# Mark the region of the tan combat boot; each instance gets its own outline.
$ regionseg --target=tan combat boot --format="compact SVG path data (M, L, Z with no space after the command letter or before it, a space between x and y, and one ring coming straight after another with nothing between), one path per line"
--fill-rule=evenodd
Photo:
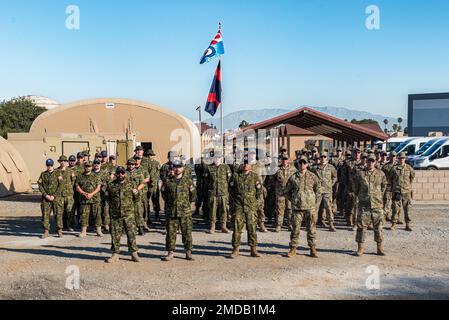
M409 223L406 223L406 225L405 230L411 232L412 230L412 228L411 228Z
M115 253L113 253L111 257L106 259L105 262L108 263L114 263L119 261L119 255Z
M290 250L287 254L286 256L289 258L294 257L297 255L297 248L295 246L291 246L290 249Z
M215 232L215 223L213 224L211 224L209 231L206 232L209 234L214 234Z
M62 238L63 236L63 234L62 229L59 229L57 233L59 238Z
M104 228L105 232L109 233L110 229L109 225L105 225Z
M42 236L40 237L43 239L45 239L49 237L49 231L48 230L44 230L44 232Z
M260 232L264 233L268 231L267 230L264 224L265 223L261 223L259 226L259 228Z
M195 260L194 259L192 255L192 251L191 250L187 250L186 253L186 260L191 261Z
M229 233L229 229L227 228L226 224L223 224L221 230L222 233Z
M137 252L132 252L131 255L131 260L134 262L140 262L140 260Z
M391 227L390 225L390 230L396 230L397 223L396 222L392 222Z
M260 255L257 251L257 247L256 246L252 246L251 249L251 257L255 257L256 258L260 257Z
M318 258L316 247L316 245L312 245L310 248L310 256L314 258Z
M81 232L82 233L78 234L78 237L81 238L85 238L87 234L87 227L82 227Z
M173 251L169 251L166 257L163 258L163 261L170 261L174 259L174 253Z
M229 257L232 259L236 258L240 255L239 248L240 247L235 247L233 250L233 251Z
M280 226L276 226L275 231L276 233L280 233L281 229L281 227Z
M102 232L101 227L97 227L96 230L96 235L99 237L103 237L104 236Z
M364 252L364 244L362 243L358 243L358 249L356 253L356 255L360 257L361 256L363 256Z
M336 232L336 229L333 222L330 222L329 227L329 231L334 232Z
M377 255L381 256L385 256L385 252L383 251L383 247L382 242L378 242L380 243L377 243Z
M351 227L353 224L353 216L352 214L348 214L347 217L347 223L346 225Z

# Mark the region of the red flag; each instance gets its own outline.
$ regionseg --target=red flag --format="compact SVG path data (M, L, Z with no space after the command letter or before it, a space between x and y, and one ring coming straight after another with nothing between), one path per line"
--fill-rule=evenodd
M219 61L214 77L210 91L207 100L207 102L205 107L205 111L214 116L218 108L221 103L221 95L222 91L221 82L221 61Z

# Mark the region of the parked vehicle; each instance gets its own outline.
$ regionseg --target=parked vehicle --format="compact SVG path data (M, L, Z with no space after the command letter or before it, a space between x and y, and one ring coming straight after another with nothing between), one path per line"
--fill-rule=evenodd
M416 169L438 170L439 169L449 169L449 137L439 139L437 142L436 142L425 152L422 155L415 158L410 161L410 164Z
M391 138L386 141L379 141L375 142L375 145L378 150L380 150L388 152L388 153L392 151L400 145L400 144L410 138L406 137L402 137L400 138Z
M400 152L405 152L407 156L410 155L414 155L416 151L417 151L425 144L433 138L429 137L424 137L426 138L418 137L413 137L404 141L397 146L394 150L397 154L402 153Z
M417 151L412 155L408 155L407 157L407 161L409 162L415 158L422 155L425 152L435 143L442 138L433 138L420 147L418 151Z

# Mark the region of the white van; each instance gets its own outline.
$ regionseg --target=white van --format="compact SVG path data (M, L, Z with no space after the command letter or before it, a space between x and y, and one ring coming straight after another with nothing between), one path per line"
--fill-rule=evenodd
M410 161L410 164L416 169L438 170L439 169L449 169L449 138L445 137L440 139L436 142L425 152L421 155Z
M377 150L380 150L388 152L388 153L392 151L397 148L400 144L410 138L406 137L399 137L397 138L390 138L386 141L384 142L380 141L376 141L375 144Z
M407 139L397 146L394 150L398 155L402 152L405 152L407 156L412 155L414 155L416 151L417 151L424 145L429 141L433 139L434 138L428 137L412 137L408 139Z
M433 138L420 147L418 151L417 151L412 155L408 155L407 158L407 162L409 162L415 158L422 155L425 152L435 143L439 140L441 139L441 137L439 138Z

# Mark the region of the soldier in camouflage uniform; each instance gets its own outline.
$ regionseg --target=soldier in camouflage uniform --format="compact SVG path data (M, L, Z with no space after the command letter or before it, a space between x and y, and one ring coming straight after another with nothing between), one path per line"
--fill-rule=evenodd
M272 158L268 152L267 155L267 162L265 166L265 171L268 173L264 181L264 190L266 190L265 205L264 209L265 211L265 215L268 219L268 223L271 224L276 218L276 198L274 186L275 185L274 181L274 176L275 176L274 172L270 172L274 164Z
M337 172L337 181L334 185L333 191L334 205L341 216L343 213L344 203L343 192L342 192L344 188L342 184L341 183L341 169L345 161L345 158L342 153L343 151L341 147L338 147L336 151L337 153L332 159L330 163L334 166Z
M110 228L110 219L108 199L107 190L107 186L111 179L109 172L101 169L101 157L97 157L93 163L93 174L97 175L101 183L100 198L100 216L102 221L102 225L105 230L109 232Z
M317 199L317 205L323 207L323 212L326 212L329 223L329 231L335 232L336 230L334 226L334 216L332 202L333 204L333 187L337 180L337 172L334 166L328 163L328 154L325 152L321 154L320 165L316 167L313 171L319 179L319 196ZM323 213L323 216L317 218L325 225L326 218Z
M76 186L76 190L80 195L80 201L81 227L81 232L78 236L82 238L86 236L87 230L89 223L89 216L92 215L95 223L97 236L102 236L101 229L102 224L100 210L100 194L102 183L100 179L97 175L92 173L92 162L84 162L85 172L82 174L77 176L75 186Z
M142 220L142 225L138 225L139 229L139 234L142 234L144 229L149 231L149 226L147 222L149 218L149 207L147 195L148 193L148 185L150 181L150 175L148 169L148 160L145 166L142 165L142 160L137 154L133 157L136 162L135 167L135 171L140 174L143 178L144 187L141 191L141 204L142 216L143 222ZM148 158L143 158L146 159Z
M144 234L144 227L143 210L142 198L144 186L144 177L140 171L136 171L135 167L136 165L136 161L133 157L127 160L127 167L126 172L128 179L132 180L133 184L137 185L138 194L135 195L133 199L134 201L136 225L140 236Z
M258 175L252 171L252 166L249 161L247 154L244 157L244 162L239 169L235 170L230 182L230 190L233 200L232 211L234 225L232 239L233 252L231 253L230 258L235 258L239 256L240 252L239 250L241 241L241 235L245 223L248 235L248 243L251 248L251 257L260 257L257 251L257 211L258 201L263 187L259 175Z
M286 198L285 193L285 188L290 177L297 171L294 167L289 164L288 157L286 154L280 156L280 162L279 167L277 171L274 175L272 179L274 192L276 198L275 202L276 206L276 223L275 232L280 232L283 225L286 220L287 222L288 230L292 231L291 208L291 202Z
M134 207L134 198L139 192L137 189L137 184L127 177L125 168L121 167L117 167L116 172L116 178L108 184L107 192L111 216L111 243L112 256L105 261L109 263L117 262L119 260L120 246L120 241L123 231L126 231L129 252L131 253L132 261L139 262L138 251L136 240L136 229Z
M162 260L169 261L173 259L176 246L177 230L180 225L182 235L182 239L186 253L186 260L193 260L192 253L192 214L191 203L195 202L196 192L195 187L193 183L192 178L184 174L184 166L180 160L174 160L172 164L174 172L173 176L167 176L163 183L161 190L163 198L166 204L166 214L167 218L166 227L166 249L168 252L167 256Z
M160 209L159 206L158 183L160 167L160 163L155 159L154 160L155 155L154 151L151 149L147 151L148 163L148 171L150 179L148 186L148 192L147 196L148 200L148 224L152 223L151 222L150 217L151 208L150 210L150 204L152 201L155 214L156 221L160 219L159 214ZM157 200L155 198L157 194Z
M76 190L76 186L75 184L74 191L74 199L73 214L74 218L77 222L79 227L81 226L81 222L80 201L80 195ZM84 173L84 153L82 152L78 152L76 158L77 158L77 162L75 168L73 169L75 173L76 177L75 180L76 182L76 178Z
M355 196L354 183L357 176L357 171L363 168L361 160L361 151L359 147L355 147L353 155L353 159L346 162L343 168L343 182L345 185L345 199L346 197L345 206L345 213L347 221L347 225L351 227L354 231L356 228L356 219L355 215L356 211L357 200Z
M382 168L387 180L387 186L386 191L384 195L384 209L385 221L391 221L392 207L393 206L392 201L392 192L393 176L393 172L395 165L396 167L397 159L397 155L395 151L390 152L389 162L388 163L383 165Z
M377 255L385 255L382 244L383 242L383 197L387 187L387 180L383 172L375 167L376 159L375 155L371 154L368 158L367 166L362 170L356 172L357 174L354 185L355 194L358 200L357 213L357 226L356 241L358 244L357 256L362 256L364 253L364 246L366 231L371 222L373 224L374 234L374 239L377 244Z
M50 225L50 221L51 211L55 216L58 234L62 232L63 225L62 220L62 216L59 215L55 204L57 200L56 195L59 185L58 175L54 168L54 161L51 159L47 159L46 164L47 170L41 173L38 182L39 190L42 195L41 206L42 218L44 233L41 237L44 239L49 237Z
M57 212L57 216L61 217L67 221L66 224L70 231L74 231L73 230L74 223L72 214L73 210L74 200L74 185L76 177L74 172L68 168L68 160L66 156L62 155L59 159L60 167L56 169L56 173L58 176L59 183L59 187L56 193L55 205L55 209ZM62 230L59 230L58 235L62 238Z
M405 163L406 156L405 152L401 152L399 156L399 162L394 168L392 174L392 187L393 209L391 230L394 230L400 219L400 214L403 209L406 226L405 231L412 231L411 226L410 227L412 221L410 215L410 209L412 205L412 194L413 190L412 187L415 176L414 169L409 165Z
M296 256L296 250L298 246L301 224L304 219L307 231L307 241L310 248L310 257L318 257L316 249L316 241L317 199L319 196L319 181L317 176L308 169L309 161L307 157L302 156L299 161L294 162L298 171L291 176L288 181L285 190L285 197L292 203L292 226L290 246L290 250L287 254L287 257L291 257Z
M266 192L267 191L263 189L263 185L266 177L265 172L265 165L258 161L256 157L256 151L250 153L249 161L252 165L252 171L258 175L260 180L262 184L262 191L259 195L257 202L257 208L256 212L257 226L260 232L267 232L265 225L265 216L264 207Z
M76 158L74 155L71 155L68 160L69 160L69 165L67 169L68 170L70 171L73 176L73 186L72 190L73 198L73 203L71 212L67 214L66 221L65 219L66 227L67 227L69 231L73 232L77 223L76 218L77 202L78 194L75 189L75 183L77 175L77 171Z

